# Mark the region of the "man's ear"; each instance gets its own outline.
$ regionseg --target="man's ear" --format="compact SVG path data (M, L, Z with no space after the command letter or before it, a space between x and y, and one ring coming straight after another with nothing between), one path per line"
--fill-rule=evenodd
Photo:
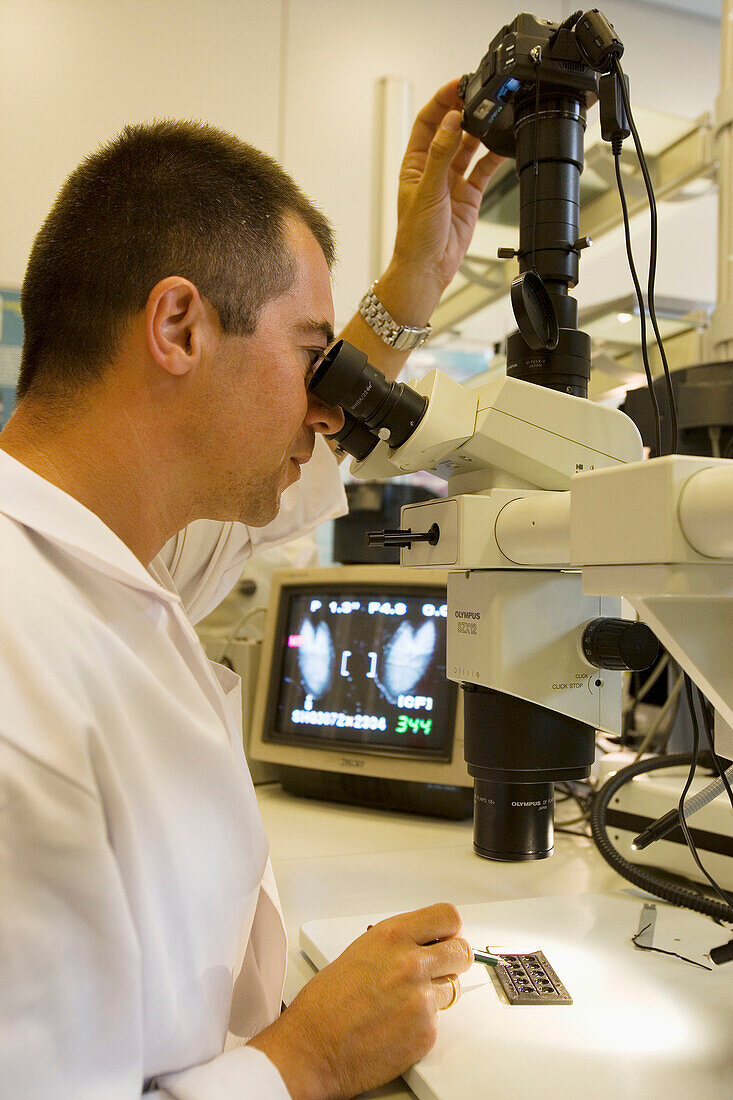
M146 338L149 352L161 368L173 375L180 376L187 373L198 365L210 323L206 307L195 285L182 277L170 276L157 283L149 294L145 309Z

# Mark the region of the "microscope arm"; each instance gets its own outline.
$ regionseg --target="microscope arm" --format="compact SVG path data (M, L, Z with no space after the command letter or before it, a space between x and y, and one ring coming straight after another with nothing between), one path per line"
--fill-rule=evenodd
M522 566L538 565L544 552L559 564L581 569L583 590L587 595L624 596L681 667L691 676L716 709L716 750L725 757L733 755L733 615L733 461L683 456L668 457L582 474L573 478L569 494L555 493L510 502L497 519L496 542L504 555Z
M579 477L571 490L571 542L573 559L582 565L584 592L623 595L678 663L706 695L716 710L716 751L725 758L733 755L733 500L733 461L699 457L670 456L620 469ZM603 514L614 519L605 521L605 546L593 526Z

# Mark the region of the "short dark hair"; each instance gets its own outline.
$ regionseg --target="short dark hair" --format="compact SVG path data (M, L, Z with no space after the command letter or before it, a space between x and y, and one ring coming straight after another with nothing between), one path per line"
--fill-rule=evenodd
M188 278L217 310L223 332L243 335L255 332L259 310L267 301L287 291L296 274L284 237L287 218L302 219L319 243L330 269L335 255L333 232L326 218L271 157L212 125L198 122L167 120L126 126L119 135L86 158L68 178L33 244L20 296L25 334L17 396L30 392L69 396L100 377L116 350L126 322L143 308L156 282L172 274Z

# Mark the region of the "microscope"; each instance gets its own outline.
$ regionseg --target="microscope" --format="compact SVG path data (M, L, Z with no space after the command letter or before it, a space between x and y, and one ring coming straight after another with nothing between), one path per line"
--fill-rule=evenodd
M591 338L577 327L577 303L570 292L578 283L580 254L591 242L579 233L579 190L587 109L600 100L604 135L618 135L626 125L618 61L624 48L605 17L595 9L558 24L521 13L493 39L477 71L462 78L463 127L491 149L516 160L520 199L519 247L499 251L520 263L510 294L517 328L508 338L506 377L469 390L436 369L409 385L388 382L359 351L341 340L329 348L310 385L322 400L342 407L346 422L334 440L355 459L351 471L359 478L378 479L427 470L447 480L448 496L403 507L400 530L375 533L372 541L400 548L403 567L448 569L447 671L463 690L466 762L474 781L474 850L488 859L518 861L546 858L553 850L554 783L586 778L594 761L596 730L620 731L622 670L647 668L655 660L658 638L715 706L717 753L733 756L733 461L670 455L642 462L642 443L635 425L622 412L587 401ZM639 620L621 618L621 597L633 607Z

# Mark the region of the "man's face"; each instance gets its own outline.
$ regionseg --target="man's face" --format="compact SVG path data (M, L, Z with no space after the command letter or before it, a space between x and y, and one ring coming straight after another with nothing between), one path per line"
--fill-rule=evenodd
M276 517L282 491L300 477L300 467L311 458L316 433L333 434L344 424L342 411L328 407L306 391L317 359L333 338L334 312L329 270L320 246L302 221L290 221L285 236L297 273L290 291L266 303L260 312L257 330L252 336L219 335L212 380L217 393L215 422L210 421L209 439L216 442L210 452L209 470L216 473L216 484L211 486L215 500L216 518L236 519L254 526L263 526Z

